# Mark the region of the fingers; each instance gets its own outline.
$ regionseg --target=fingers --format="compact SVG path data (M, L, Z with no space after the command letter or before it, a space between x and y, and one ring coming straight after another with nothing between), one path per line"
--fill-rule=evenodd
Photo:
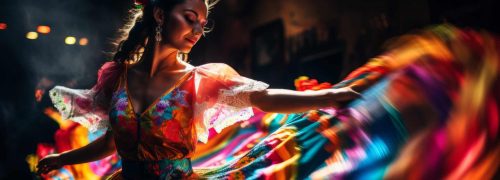
M361 97L362 98L363 98L361 94L353 90L353 89L349 87L345 87L343 88L337 89L335 90L337 95L337 101L341 102L350 101L354 100Z
M360 93L356 91L349 87L348 86L348 90L354 95L354 98L358 98L365 99L363 95Z
M44 174L48 172L49 170L49 166L48 164L43 162L44 161L40 161L40 162L37 166L37 174Z
M40 160L36 167L37 169L37 174L45 174L53 170L61 168L62 166L58 163L56 155L50 155Z
M360 99L364 100L365 98L362 94L356 91L349 87L344 87L342 88L334 89L336 96L335 100L339 107L341 108L346 106L350 103L355 100Z
M37 167L37 174L46 174L53 170L59 169L61 167L54 165L42 165L44 166Z

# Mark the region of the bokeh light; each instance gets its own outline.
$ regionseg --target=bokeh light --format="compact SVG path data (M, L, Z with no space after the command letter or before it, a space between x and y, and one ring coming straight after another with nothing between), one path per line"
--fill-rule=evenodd
M41 25L37 27L37 32L41 33L42 34L47 34L51 32L51 28L49 26Z
M7 28L8 27L6 23L0 23L0 30L6 30Z
M76 43L76 38L71 36L69 36L65 38L65 43L69 45L72 45Z
M37 102L41 102L43 95L45 92L43 89L36 89L35 92L35 98Z
M29 32L26 34L26 38L29 39L34 40L38 38L38 33L36 32Z
M88 43L89 42L87 38L81 38L79 41L79 45L84 46L86 46Z

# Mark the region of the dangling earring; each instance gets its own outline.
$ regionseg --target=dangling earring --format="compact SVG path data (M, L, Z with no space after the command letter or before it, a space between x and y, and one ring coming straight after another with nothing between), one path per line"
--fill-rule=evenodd
M189 61L188 60L188 53L178 52L177 54L177 58L185 62Z
M162 41L161 30L162 32L161 23L159 23L155 30L156 32L155 39L157 43L160 43Z

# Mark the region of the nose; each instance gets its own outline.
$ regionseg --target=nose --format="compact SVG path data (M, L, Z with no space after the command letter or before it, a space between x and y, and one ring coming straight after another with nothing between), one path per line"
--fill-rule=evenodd
M200 35L204 34L203 33L203 29L202 27L199 23L195 23L193 27L193 34L197 36Z

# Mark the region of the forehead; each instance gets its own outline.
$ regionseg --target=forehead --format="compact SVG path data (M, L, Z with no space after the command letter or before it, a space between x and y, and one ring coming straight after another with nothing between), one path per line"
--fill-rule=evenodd
M178 5L176 8L182 11L185 10L193 10L198 13L198 15L202 17L206 17L207 15L208 10L204 0L185 0L184 3Z

